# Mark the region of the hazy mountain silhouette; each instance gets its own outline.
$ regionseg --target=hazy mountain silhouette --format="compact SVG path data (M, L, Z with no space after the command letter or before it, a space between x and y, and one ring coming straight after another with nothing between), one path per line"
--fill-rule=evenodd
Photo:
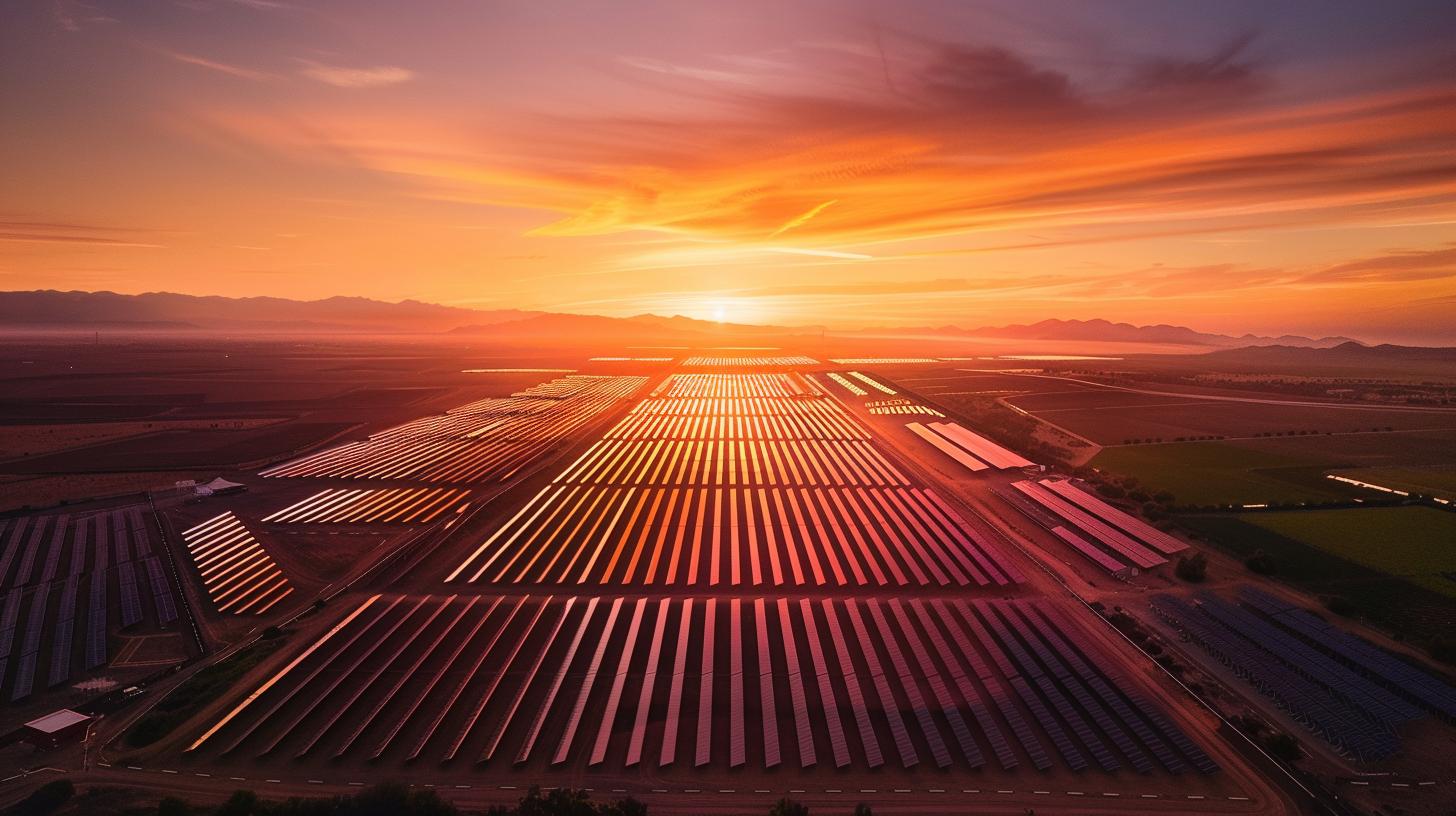
M0 292L0 325L15 328L131 329L322 332L449 333L504 338L652 342L707 341L722 337L777 339L823 336L827 330L816 326L793 327L721 323L680 316L641 315L624 318L507 309L481 310L408 300L393 303L358 297L338 297L309 301L270 297L196 296L162 292L128 295L115 292L47 291ZM1270 346L1329 348L1354 341L1341 337L1311 338L1220 335L1172 325L1139 326L1102 320L1046 320L1035 323L968 329L953 326L894 330L953 339L1007 339L1192 345L1219 348ZM827 332L848 337L871 336L886 329Z

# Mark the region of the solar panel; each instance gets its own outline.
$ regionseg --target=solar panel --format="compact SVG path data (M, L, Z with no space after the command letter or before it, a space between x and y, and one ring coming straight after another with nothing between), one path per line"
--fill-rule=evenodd
M714 676L714 645L716 610L716 599L710 598L705 601L705 614L702 636L702 657L699 692L699 703L694 764L697 768L709 764L711 756L712 702Z
M116 566L121 594L122 609L121 614L121 626L127 627L142 621L143 615L134 567L132 561L123 561Z
M985 765L985 759L937 667L908 617L899 599L891 599L888 603L906 648L920 673L925 680L940 711L950 725L952 733L963 753L973 768ZM882 617L879 622L884 626L885 622Z
M90 574L90 598L88 604L88 612L85 657L85 668L89 670L105 664L108 658L107 627L108 623L107 588L107 575L105 571L97 571Z
M964 668L961 661L956 659L956 653L944 638L933 617L928 613L925 603L918 598L910 602L912 608L929 638L933 652L942 656L952 681L969 707L981 730L990 742L998 760L1004 769L1015 768L1019 762L1002 732ZM971 647L963 632L958 630L951 621L943 619L956 633L957 646L963 650Z
M882 706L882 712L887 720L904 767L911 767L918 763L918 755L910 738L899 707L873 645L880 639L871 637L865 625L856 600L849 599L843 602L857 636L859 648L870 670L870 678L876 689Z
M869 715L869 708L864 698L856 671L832 600L826 598L821 602L830 636L825 642L831 650L837 653L841 673L864 751L869 768L877 768L885 763Z
M553 764L562 764L567 758L599 672L601 664L611 640L612 633L620 611L623 599L619 597L613 600L603 629L598 638L578 693L576 701L569 715L565 729L552 760ZM636 635L634 630L628 637Z
M604 761L611 734L613 730L636 644L647 599L639 598L634 607L632 616L601 720L588 764L595 765ZM651 651L656 655L656 639ZM650 698L650 689L646 695Z
M900 646L902 640L893 630L886 619L880 604L876 599L869 599L865 602L868 607L874 624L879 631L880 639L890 655L892 665L899 677L901 687L910 700L912 711L930 748L933 759L940 768L948 767L952 762L950 754L930 714L930 707L925 700Z
M142 561L154 594L154 600L158 613L158 622L162 624L169 623L177 619L178 614L170 584L167 580L160 561L155 555L148 555Z
M817 763L804 680L792 624L791 609L788 599L780 598L777 603L782 641L787 665L787 674L794 717L801 767L811 767Z
M729 767L738 767L745 764L746 758L745 718L744 713L744 672L742 642L741 599L735 597L729 601L730 620L729 683L730 690L729 713Z
M69 524L69 516L64 513L55 518L53 531L49 548L46 553L46 560L43 566L39 581L44 582L50 582L56 577L64 545L66 534Z

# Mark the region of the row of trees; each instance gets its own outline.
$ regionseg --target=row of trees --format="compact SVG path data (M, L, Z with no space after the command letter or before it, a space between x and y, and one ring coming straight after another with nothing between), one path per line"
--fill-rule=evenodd
M533 786L515 806L497 805L482 811L464 811L431 789L415 788L400 784L381 784L355 794L323 798L292 798L281 801L266 801L251 791L237 791L222 804L214 807L198 806L178 797L166 797L160 801L155 812L159 816L458 816L478 812L485 816L647 816L647 805L631 797L605 802L594 802L585 790L558 788L545 792ZM76 790L68 779L47 783L6 813L18 816L48 816L52 814L83 813L88 809L83 801L72 801ZM767 810L768 816L810 816L809 806L784 797ZM853 816L872 816L871 808L862 802L853 809Z

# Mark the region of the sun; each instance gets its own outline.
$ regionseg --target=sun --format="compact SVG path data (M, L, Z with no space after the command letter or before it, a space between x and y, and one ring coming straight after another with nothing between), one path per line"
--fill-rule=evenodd
M726 304L720 302L711 304L710 311L712 318L715 322L722 323L727 322L728 310Z

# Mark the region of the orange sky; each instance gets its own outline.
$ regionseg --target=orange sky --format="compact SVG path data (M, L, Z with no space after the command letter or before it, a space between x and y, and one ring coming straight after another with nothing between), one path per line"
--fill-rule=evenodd
M976 326L1062 317L1174 323L1225 332L1343 334L1374 339L1456 343L1456 14L1450 3L1171 3L855 2L398 4L308 3L289 0L63 1L8 5L0 13L0 179L0 287L326 297L336 294L623 315L649 312L788 324Z

